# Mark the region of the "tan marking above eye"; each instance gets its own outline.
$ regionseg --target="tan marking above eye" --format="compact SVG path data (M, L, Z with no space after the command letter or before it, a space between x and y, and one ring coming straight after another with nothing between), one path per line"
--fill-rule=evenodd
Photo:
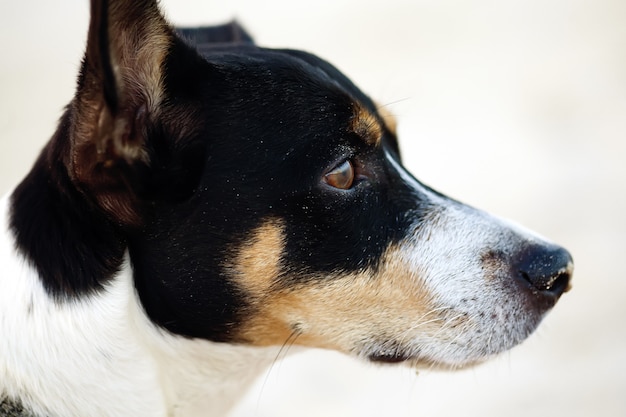
M381 143L383 132L381 123L377 117L360 104L355 104L354 113L349 130L355 133L369 145L377 146Z
M388 130L395 136L397 136L397 121L394 115L389 111L387 107L383 106L377 106L377 110Z
M355 176L355 172L353 164L348 160L346 160L340 165L335 168L324 176L324 180L331 186L338 189L346 190L352 187L354 180Z

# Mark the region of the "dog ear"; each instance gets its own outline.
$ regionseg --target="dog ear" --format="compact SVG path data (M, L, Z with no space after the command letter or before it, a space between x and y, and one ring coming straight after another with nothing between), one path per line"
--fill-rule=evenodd
M136 172L145 172L151 164L147 143L148 129L150 122L158 118L159 109L164 97L164 70L166 57L175 39L174 32L161 14L155 0L91 0L91 17L86 51L79 78L76 96L71 104L70 150L66 164L71 178L81 191L95 200L99 206L123 224L136 224L140 221L137 206L137 186Z

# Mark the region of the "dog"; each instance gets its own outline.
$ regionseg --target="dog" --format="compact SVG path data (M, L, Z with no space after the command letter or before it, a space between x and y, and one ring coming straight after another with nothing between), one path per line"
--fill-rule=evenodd
M259 48L238 24L176 30L165 20L154 0L92 0L88 39L75 93L54 133L25 179L0 201L0 413L12 417L215 416L225 415L248 385L287 347L316 347L336 350L372 362L457 369L479 363L522 342L569 287L574 264L569 252L537 235L442 195L415 179L402 165L394 121L331 64L303 51Z

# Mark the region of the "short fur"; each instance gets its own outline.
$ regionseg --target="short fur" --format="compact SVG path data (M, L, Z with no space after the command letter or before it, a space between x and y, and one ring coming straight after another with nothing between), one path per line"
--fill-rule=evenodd
M401 164L394 120L329 63L301 51L260 49L237 23L208 28L173 29L162 16L155 1L93 0L88 41L75 96L27 177L0 204L0 409L3 415L45 417L181 416L224 415L254 378L273 361L283 345L324 347L378 362L458 368L480 362L519 343L531 333L569 285L573 261L565 250L520 228L448 198L417 181Z

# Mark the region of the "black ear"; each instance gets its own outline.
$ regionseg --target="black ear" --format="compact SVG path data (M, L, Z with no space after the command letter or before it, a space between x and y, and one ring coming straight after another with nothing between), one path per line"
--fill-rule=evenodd
M71 105L70 150L66 164L71 178L77 186L92 198L107 212L123 223L137 223L139 219L135 202L137 198L132 171L143 170L152 164L147 145L148 125L159 117L159 110L164 99L164 74L165 62L175 40L174 32L160 12L155 0L91 0L91 16L86 53L84 58L76 95Z

